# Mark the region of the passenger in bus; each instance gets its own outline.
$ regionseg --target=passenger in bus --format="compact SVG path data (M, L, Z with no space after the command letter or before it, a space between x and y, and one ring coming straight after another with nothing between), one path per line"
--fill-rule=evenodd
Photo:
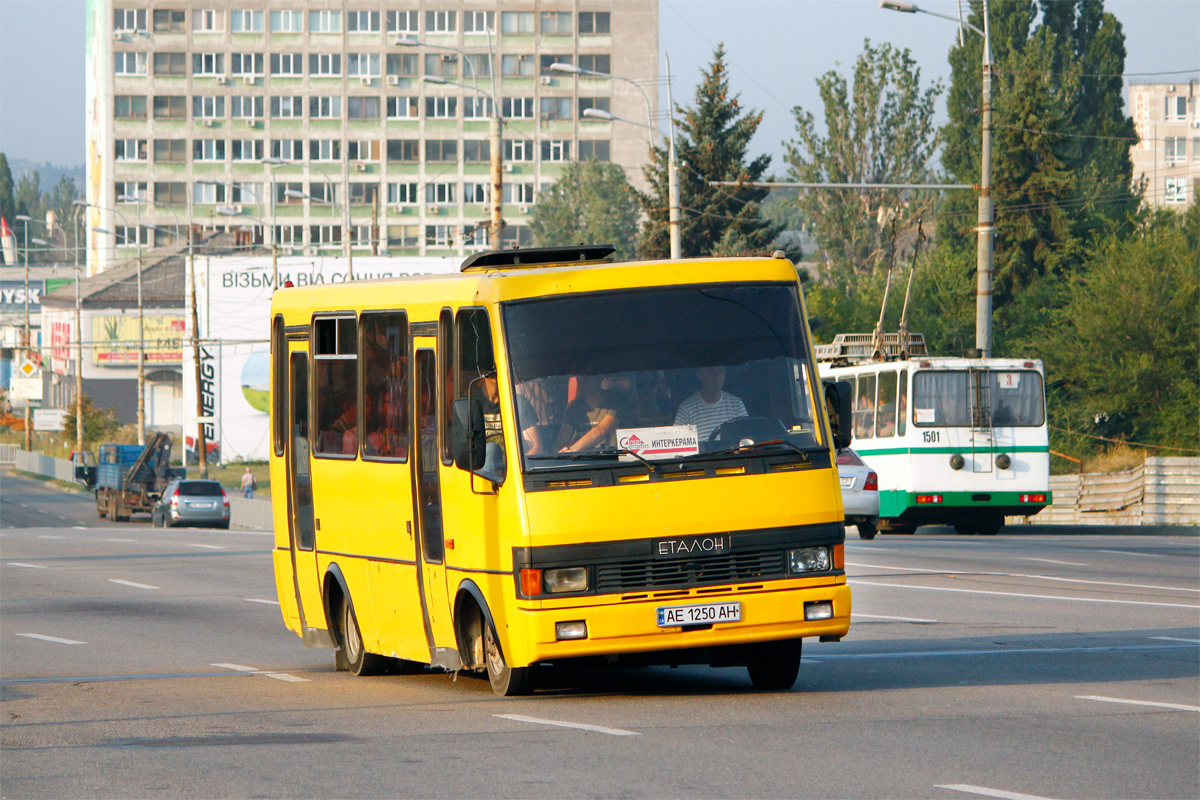
M699 441L707 441L714 430L722 424L732 419L749 416L742 400L736 396L723 391L726 370L724 366L701 367L694 372L700 383L700 389L682 402L677 410L674 425L691 425L696 427Z
M483 412L485 440L489 454L493 448L503 448L503 436L497 375L495 369L485 371L479 384L481 391L477 393ZM523 426L521 433L522 446L526 455L537 455L543 452L536 433L537 413L528 399L519 392L516 396L516 417L519 425Z
M854 413L855 423L854 435L858 438L869 438L873 436L875 413L874 405L871 398L864 394L860 394L858 398L857 407Z
M566 408L557 442L559 452L568 453L604 448L609 449L616 447L616 430L619 424L630 416L626 399L620 392L604 389L603 376L593 375L582 377L579 382L579 394Z
M879 407L878 422L878 428L877 435L881 437L888 437L894 435L895 431L895 415L896 409L894 404L890 403L886 403Z
M323 440L323 448L326 452L339 453L349 455L357 455L357 406L355 398L351 396L343 399L341 405L341 413L333 422L327 432L327 436Z

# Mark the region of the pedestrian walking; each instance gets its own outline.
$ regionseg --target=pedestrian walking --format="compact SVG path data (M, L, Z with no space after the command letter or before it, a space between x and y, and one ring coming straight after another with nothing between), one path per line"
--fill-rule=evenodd
M241 479L241 486L243 497L247 499L252 499L254 495L254 491L257 486L257 481L250 467L247 465L246 470Z

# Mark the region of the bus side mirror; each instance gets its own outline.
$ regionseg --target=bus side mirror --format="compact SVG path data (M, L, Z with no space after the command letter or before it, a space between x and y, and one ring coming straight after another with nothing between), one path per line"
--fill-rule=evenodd
M830 423L835 446L838 451L849 447L852 441L852 416L853 412L852 389L849 381L825 381L824 386L826 409L830 419Z
M475 472L483 467L485 460L485 440L482 407L479 400L463 398L453 401L450 433L451 439L451 450L456 467L467 472Z

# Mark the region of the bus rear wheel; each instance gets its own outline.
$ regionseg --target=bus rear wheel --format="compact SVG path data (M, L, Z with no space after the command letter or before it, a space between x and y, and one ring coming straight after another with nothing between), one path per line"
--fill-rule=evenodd
M365 652L361 634L352 605L348 599L343 599L341 607L340 622L341 646L349 670L357 676L365 676L379 673L387 662L386 658Z
M765 643L754 646L747 664L750 680L758 690L787 690L793 687L798 676L802 651L802 639L795 639L782 641Z
M495 634L493 625L485 619L483 623L484 655L489 681L494 693L500 696L516 696L529 694L532 690L532 682L531 667L510 667L506 663Z

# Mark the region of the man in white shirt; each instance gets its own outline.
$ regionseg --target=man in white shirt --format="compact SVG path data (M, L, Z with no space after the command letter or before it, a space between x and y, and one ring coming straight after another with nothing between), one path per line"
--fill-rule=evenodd
M712 432L722 423L735 418L749 416L741 399L731 394L723 392L723 385L725 377L725 366L697 368L696 374L701 383L700 390L686 398L679 406L675 419L674 425L692 425L696 427L699 441L707 441Z

